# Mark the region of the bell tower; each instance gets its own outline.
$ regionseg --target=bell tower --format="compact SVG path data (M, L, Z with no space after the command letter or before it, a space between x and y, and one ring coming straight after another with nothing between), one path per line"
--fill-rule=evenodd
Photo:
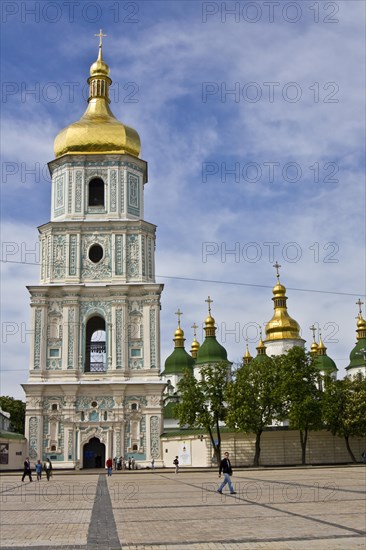
M137 464L148 464L153 457L157 466L161 459L159 438L162 425L161 397L164 386L160 379L160 298L163 286L155 283L155 248L156 226L144 220L144 187L147 182L147 163L140 158L140 139L138 133L116 119L109 106L110 69L103 59L103 32L99 32L98 58L90 67L88 107L80 120L64 128L55 139L54 147L55 159L48 164L52 178L51 221L39 227L41 258L40 285L28 287L31 297L33 337L30 353L29 383L23 385L27 398L26 426L30 458L43 460L50 455L56 467L86 467L94 464L89 453L96 453L95 464L103 462L99 457L133 455Z

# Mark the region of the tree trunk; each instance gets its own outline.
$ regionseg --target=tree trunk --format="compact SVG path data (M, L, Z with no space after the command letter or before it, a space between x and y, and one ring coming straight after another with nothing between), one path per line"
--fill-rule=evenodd
M348 435L344 435L347 449L352 460L352 462L356 463L356 459L350 447L349 441L349 437Z
M214 455L216 459L217 465L219 466L221 459L221 441L219 438L218 443L217 445L213 437L212 431L210 426L207 427L209 433L212 446L214 450Z
M256 433L255 450L254 462L254 466L257 467L259 466L259 462L261 449L260 446L260 442L262 431L261 429L260 431Z
M302 465L305 465L306 463L306 450L308 435L308 431L306 428L304 431L300 430L301 453L301 461Z

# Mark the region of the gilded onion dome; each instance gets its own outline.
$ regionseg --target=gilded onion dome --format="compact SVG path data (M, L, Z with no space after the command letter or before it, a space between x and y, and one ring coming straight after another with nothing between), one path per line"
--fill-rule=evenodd
M300 327L296 320L295 320L288 314L286 302L287 302L286 289L279 281L279 275L277 270L277 283L273 288L274 313L272 319L267 324L265 329L266 335L266 341L289 339L297 339L301 340L300 335ZM277 263L275 266L280 267Z
M103 60L102 53L101 33L100 40L98 58L90 67L90 76L88 80L90 90L87 109L80 120L69 125L58 134L54 142L54 152L56 158L68 154L129 154L138 157L141 149L140 138L136 131L117 120L110 109L109 88L112 82L109 76L110 68Z
M318 351L318 344L315 339L315 334L316 328L314 324L310 327L310 329L313 334L313 340L311 346L310 353L314 355L317 355Z
M195 329L194 330L194 338L192 343L190 352L193 359L195 359L197 358L197 354L200 347L200 345L196 338L196 329L199 327L195 324L197 323L194 323L191 328Z

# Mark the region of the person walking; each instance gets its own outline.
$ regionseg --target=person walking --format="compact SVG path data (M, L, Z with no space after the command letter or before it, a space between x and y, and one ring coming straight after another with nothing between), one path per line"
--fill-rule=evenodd
M155 465L154 467L155 463L154 458L152 458L151 463L151 467L153 471L155 467Z
M364 450L361 455L363 460L363 463L366 464L366 450Z
M40 460L38 460L35 467L37 476L37 481L40 481L42 476L42 464Z
M47 480L50 481L50 477L52 476L52 464L50 459L48 458L47 458L45 463L44 468L46 472Z
M174 466L175 464L175 474L178 474L179 468L179 460L177 455L173 461Z
M221 460L219 470L219 478L221 477L221 473L225 474L224 475L224 480L217 491L218 493L222 494L222 491L226 484L230 485L229 486L230 494L236 494L236 492L235 492L231 481L232 471L231 463L229 458L229 454L230 453L226 452L224 454L224 458Z
M113 464L112 458L108 458L106 462L107 472L108 477L110 477L112 476Z
M31 467L29 457L26 457L26 459L24 462L24 470L22 478L22 482L24 482L25 475L26 476L28 476L30 481L31 482L32 482Z

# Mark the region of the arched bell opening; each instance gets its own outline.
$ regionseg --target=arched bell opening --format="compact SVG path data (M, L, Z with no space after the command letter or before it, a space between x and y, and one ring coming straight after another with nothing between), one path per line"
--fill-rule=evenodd
M103 180L100 178L93 178L89 183L88 206L94 207L92 206L104 207L105 203L105 186Z
M85 359L84 372L106 372L106 339L105 320L99 316L94 316L89 319L86 325L86 336Z

